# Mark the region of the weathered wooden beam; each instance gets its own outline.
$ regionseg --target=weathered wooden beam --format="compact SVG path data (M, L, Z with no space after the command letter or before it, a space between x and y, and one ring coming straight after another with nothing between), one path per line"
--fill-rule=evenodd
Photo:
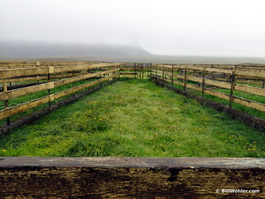
M230 99L230 95L228 94L213 90L212 89L204 88L204 92L211 95L224 99L229 101Z
M265 76L265 70L258 71L250 70L244 71L246 70L235 70L235 75L242 76L248 76L255 77L264 78Z
M265 186L264 182L265 174L265 160L262 158L161 158L135 157L84 157L78 158L62 157L58 158L44 157L2 157L0 160L0 194L2 198L22 198L26 196L30 198L86 198L90 197L97 198L166 198L170 199L181 198L220 198L265 198ZM229 189L251 191L251 193L246 192L242 193L230 193L224 192Z
M198 83L202 83L203 79L202 78L189 75L186 75L187 80L198 82Z
M234 96L233 97L233 102L249 107L253 108L257 110L265 112L265 104L261 103L246 99Z
M86 70L90 68L90 69L95 68L106 67L114 65L119 65L119 63L101 63L99 64L87 64L72 66L53 66L43 67L33 68L13 69L5 69L0 71L0 79L16 77L24 76L37 75L41 75L57 73L62 73L71 71L75 70L76 71Z
M207 84L223 88L230 89L231 88L231 84L226 82L214 80L208 79L205 78L205 84Z
M237 84L234 85L235 90L249 93L262 96L265 96L265 89L263 88L259 88L245 85Z
M187 83L186 86L188 88L194 89L195 90L202 91L202 87L196 85L190 84Z
M137 75L137 73L126 73L120 72L120 75Z

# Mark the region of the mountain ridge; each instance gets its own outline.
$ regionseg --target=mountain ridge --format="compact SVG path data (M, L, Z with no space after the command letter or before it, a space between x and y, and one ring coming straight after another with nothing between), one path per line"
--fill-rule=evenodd
M122 45L100 44L82 44L60 43L55 43L33 42L0 42L0 57L12 57L21 58L34 57L38 58L49 57L92 57L115 56L139 56L152 55L142 48L138 46L128 45Z

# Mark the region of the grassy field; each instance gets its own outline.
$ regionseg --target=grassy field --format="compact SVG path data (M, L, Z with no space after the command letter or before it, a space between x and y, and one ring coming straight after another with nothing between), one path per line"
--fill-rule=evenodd
M200 105L195 101L184 97L164 88L158 87L148 80L125 80L105 87L99 91L83 98L72 105L64 107L39 120L36 124L25 126L0 139L0 156L72 156L76 157L85 156L122 156L133 157L137 156L160 157L265 157L265 134L247 126L243 123L233 120L224 114Z

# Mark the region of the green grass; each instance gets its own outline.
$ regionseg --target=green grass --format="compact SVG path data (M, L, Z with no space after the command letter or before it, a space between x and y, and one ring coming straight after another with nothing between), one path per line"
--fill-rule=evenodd
M225 114L200 105L195 100L191 100L170 90L156 86L148 80L125 80L105 87L73 104L62 108L39 120L36 124L25 126L0 139L0 156L65 156L69 157L92 156L165 157L265 157L265 134L247 126L243 123L233 120Z

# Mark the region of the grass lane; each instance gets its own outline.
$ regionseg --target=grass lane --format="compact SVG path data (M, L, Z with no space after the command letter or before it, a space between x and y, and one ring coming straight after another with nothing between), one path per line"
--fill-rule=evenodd
M62 108L39 120L36 124L25 126L0 139L0 156L72 156L76 157L85 156L117 156L138 157L142 156L155 157L265 157L265 134L247 126L243 123L233 120L225 114L200 105L194 100L190 100L167 89L158 87L148 80L128 80L118 82L112 85L107 86L73 104Z

